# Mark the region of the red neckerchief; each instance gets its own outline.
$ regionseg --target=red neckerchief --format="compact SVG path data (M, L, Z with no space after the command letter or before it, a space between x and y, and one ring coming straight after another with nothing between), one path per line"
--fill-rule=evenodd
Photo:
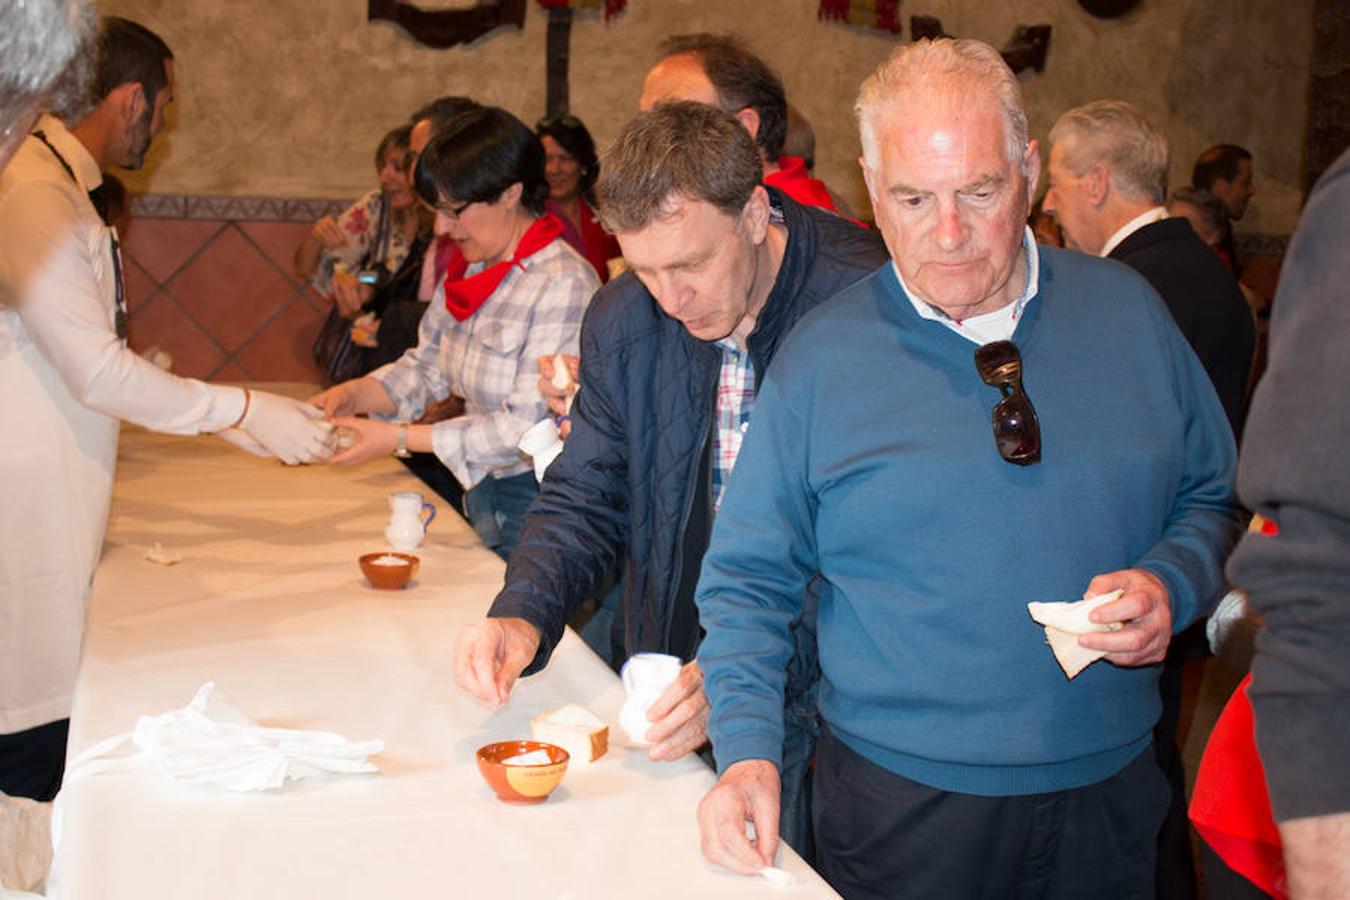
M546 214L533 222L521 238L511 259L488 266L474 275L457 279L447 278L445 285L445 297L447 309L458 322L470 318L496 290L511 268L544 248L562 234L562 226L552 214Z
M804 158L784 155L776 161L778 170L762 178L765 184L776 187L793 199L804 205L821 207L837 213L837 210L823 182L813 178L807 172Z

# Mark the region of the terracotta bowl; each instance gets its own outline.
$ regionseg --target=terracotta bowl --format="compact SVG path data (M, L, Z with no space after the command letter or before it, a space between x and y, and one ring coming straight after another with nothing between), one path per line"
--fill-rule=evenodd
M533 804L543 802L561 781L566 770L569 758L567 751L555 745L531 740L517 740L490 744L478 749L476 756L479 770L490 787L504 803ZM507 765L504 760L538 750L546 751L551 762L531 765Z
M419 560L417 556L405 553L387 551L365 554L359 558L360 568L373 587L384 590L400 590L405 588L418 569ZM375 560L388 556L396 557L402 561L398 564L377 564Z

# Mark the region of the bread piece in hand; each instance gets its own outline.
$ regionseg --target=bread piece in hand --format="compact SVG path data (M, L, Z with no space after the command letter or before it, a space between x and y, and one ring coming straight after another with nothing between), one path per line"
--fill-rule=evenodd
M583 706L570 704L555 710L550 711L530 719L533 740L554 744L566 750L573 761L590 762L598 759L606 753L608 746L608 728L604 721Z

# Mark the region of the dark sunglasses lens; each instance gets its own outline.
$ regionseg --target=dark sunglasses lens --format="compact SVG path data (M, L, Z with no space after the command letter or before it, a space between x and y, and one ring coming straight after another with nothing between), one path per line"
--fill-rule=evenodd
M976 366L981 378L985 383L995 386L1012 383L1019 379L1021 374L1021 361L1018 349L1012 341L998 341L983 345L976 350L975 358Z
M1041 448L1039 426L1036 414L1026 394L1019 391L999 402L993 412L993 427L996 444L1002 459L1018 465L1030 465L1039 461Z

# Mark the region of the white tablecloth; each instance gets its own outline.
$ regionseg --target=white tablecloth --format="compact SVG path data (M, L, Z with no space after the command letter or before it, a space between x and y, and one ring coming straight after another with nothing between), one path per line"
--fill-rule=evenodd
M501 581L504 566L444 502L422 548L420 578L404 593L374 591L355 562L361 553L383 549L388 492L422 487L392 460L353 469L295 467L251 458L213 438L176 438L125 429L105 553L96 575L72 720L70 757L110 735L131 730L137 716L181 708L205 681L262 725L335 731L352 740L384 739L379 775L337 776L292 783L280 792L241 794L171 782L138 762L69 777L58 802L58 849L52 887L65 900L92 898L473 898L746 897L782 895L784 889L714 868L701 857L694 809L714 777L696 758L658 765L636 750L615 749L591 767L572 766L558 790L543 805L518 807L497 802L476 770L474 751L487 742L528 736L530 716L565 703L583 703L609 721L615 742L621 689L610 671L569 631L545 672L520 683L507 707L494 713L452 686L452 647L459 628L483 614ZM835 896L798 858L786 851L782 864L798 877L794 897ZM155 540L186 556L178 565L163 568L141 558Z

